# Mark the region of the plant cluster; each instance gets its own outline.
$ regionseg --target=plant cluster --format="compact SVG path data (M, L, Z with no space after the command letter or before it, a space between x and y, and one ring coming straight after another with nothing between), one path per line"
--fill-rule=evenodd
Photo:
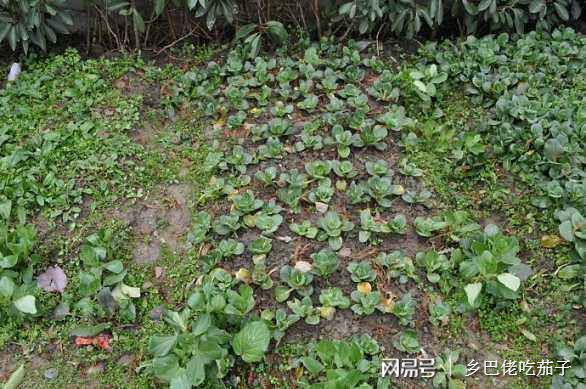
M285 24L303 31L308 35L335 36L341 26L362 35L390 35L412 37L423 32L452 29L461 35L504 31L522 33L529 28L548 30L579 19L582 12L580 0L557 0L550 2L543 0L520 1L508 0L485 0L478 2L463 0L435 0L424 2L413 0L346 0L339 2L325 2L315 5L309 0L288 0L273 4L266 1L251 8L242 0L159 0L144 3L122 0L107 1L93 0L84 2L81 11L75 2L65 0L25 1L1 0L0 5L0 42L6 40L14 51L20 43L26 52L31 42L45 51L48 42L55 42L59 34L67 34L83 25L74 24L74 13L84 13L92 29L86 26L87 32L101 38L101 44L108 44L119 49L148 47L156 42L172 42L193 36L210 40L214 31L214 37L231 35L240 52L254 59L267 41L277 45L286 45L289 35ZM419 92L426 98L433 97L433 84L416 79ZM299 107L310 110L317 105L316 95L309 95ZM170 19L171 14L178 16L182 23L177 23ZM320 60L314 57L308 64L315 66ZM353 71L354 77L361 77L360 71ZM328 82L331 86L336 81L331 77ZM392 92L383 95L387 100Z

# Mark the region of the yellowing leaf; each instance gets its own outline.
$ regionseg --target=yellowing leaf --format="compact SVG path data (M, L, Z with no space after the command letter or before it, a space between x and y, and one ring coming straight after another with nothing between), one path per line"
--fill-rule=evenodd
M544 235L543 237L542 235L540 242L542 247L547 248L554 248L560 244L561 242L561 238L557 235Z

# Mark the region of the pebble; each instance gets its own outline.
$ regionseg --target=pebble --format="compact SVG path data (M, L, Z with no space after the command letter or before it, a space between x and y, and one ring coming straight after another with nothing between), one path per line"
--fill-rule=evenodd
M54 368L50 368L44 371L44 377L48 380L52 380L58 377L58 369Z

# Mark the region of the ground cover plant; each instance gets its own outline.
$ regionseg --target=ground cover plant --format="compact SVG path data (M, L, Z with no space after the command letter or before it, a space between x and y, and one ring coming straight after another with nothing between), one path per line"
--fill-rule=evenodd
M62 388L70 383L119 387L381 387L579 387L584 385L585 240L586 38L569 29L514 36L504 34L422 46L416 54L398 60L367 42L301 41L294 50L250 57L247 47L191 54L191 62L159 68L132 57L83 61L74 50L43 60L33 60L21 78L0 90L0 188L0 293L2 380ZM567 376L466 376L469 361L559 359L567 359L572 367ZM380 376L381 358L434 357L438 374L428 381Z

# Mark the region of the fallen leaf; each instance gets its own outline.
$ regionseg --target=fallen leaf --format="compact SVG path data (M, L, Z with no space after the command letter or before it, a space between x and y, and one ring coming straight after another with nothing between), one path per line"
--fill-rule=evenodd
M40 274L37 279L37 286L47 292L58 292L62 293L67 285L67 277L64 271L58 266L54 266L48 268L45 272Z
M320 202L316 202L315 204L317 212L323 213L327 212L328 208L328 204Z
M313 267L312 264L306 261L303 261L301 260L296 262L294 268L298 271L304 273L306 273L312 270Z
M90 345L95 346L101 349L106 350L110 348L109 342L112 340L112 336L108 334L102 334L92 337L83 337L79 336L75 338L75 344L78 346L88 346Z
M529 340L533 342L537 341L537 339L535 335L527 330L523 329L521 329L522 334Z
M24 379L25 375L24 365L21 365L18 369L11 374L9 379L8 380L3 386L4 389L15 389L20 386L20 385Z
M70 309L69 304L65 303L60 303L54 310L53 315L53 319L58 321L64 319L70 313Z
M344 248L343 248L339 251L339 255L342 257L343 257L347 258L351 256L351 249L346 247Z
M560 244L562 242L560 237L557 235L545 235L541 237L541 246L545 248L554 248Z

